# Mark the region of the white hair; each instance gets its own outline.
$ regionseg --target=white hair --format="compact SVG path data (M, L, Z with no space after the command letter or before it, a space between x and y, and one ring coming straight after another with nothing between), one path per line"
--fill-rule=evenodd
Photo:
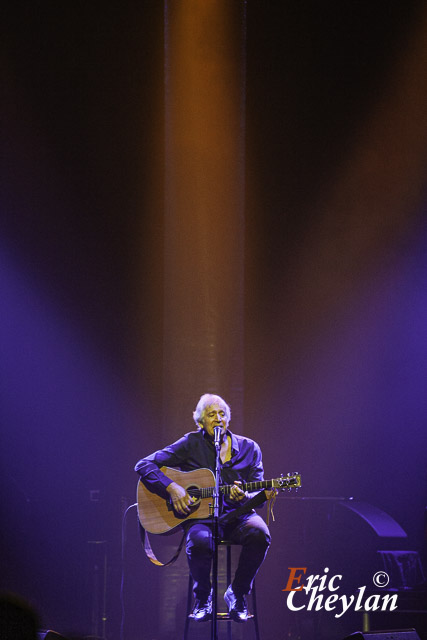
M213 394L203 394L199 400L195 410L193 413L193 418L199 429L201 424L203 424L204 416L206 408L216 403L222 404L227 418L228 423L231 418L231 410L229 406L220 396Z

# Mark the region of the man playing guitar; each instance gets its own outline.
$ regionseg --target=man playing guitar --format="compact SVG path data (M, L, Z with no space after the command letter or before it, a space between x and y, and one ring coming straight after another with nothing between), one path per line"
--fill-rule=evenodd
M228 428L231 416L230 406L219 396L205 393L200 399L193 414L198 429L186 434L174 443L140 460L135 467L143 483L148 490L170 500L177 516L183 519L182 525L186 531L186 550L190 571L193 578L195 602L191 616L195 620L202 621L212 619L211 585L210 574L213 550L212 529L209 520L185 519L190 513L195 500L182 485L165 475L159 468L166 466L185 472L201 469L215 470L214 427L221 427L221 484L231 485L227 494L222 496L222 515L226 516L245 503L252 495L244 491L241 484L263 481L262 457L260 447L251 439L233 434ZM250 592L254 578L265 557L271 541L269 530L263 519L252 509L242 513L221 528L220 536L243 546L234 579L224 595L232 619L238 622L244 622L249 618L245 595ZM274 489L266 492L268 498L275 493Z

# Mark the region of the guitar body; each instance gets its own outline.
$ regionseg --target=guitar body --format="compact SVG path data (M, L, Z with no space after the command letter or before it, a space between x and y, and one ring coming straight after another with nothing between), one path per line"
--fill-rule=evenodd
M214 475L211 470L204 468L186 472L163 466L160 470L170 479L185 488L187 492L196 501L191 505L189 514L185 516L178 515L173 509L171 500L166 499L147 489L142 481L138 481L137 496L138 516L141 524L147 532L155 534L165 534L189 519L205 519L210 517L210 504L214 503L212 498L215 482ZM259 491L272 488L283 490L293 488L298 489L301 485L301 476L297 473L270 480L263 480L240 484L243 491ZM233 485L220 485L220 493L225 495L230 492Z
M138 516L141 524L148 533L159 534L168 532L188 519L204 519L210 516L209 506L212 502L212 497L200 498L191 508L191 512L186 516L180 516L174 511L170 502L147 489L143 483L139 480L137 490ZM187 472L183 472L172 468L164 467L160 469L169 479L184 487L188 491L192 489L208 488L214 486L215 482L214 475L210 469L199 469Z

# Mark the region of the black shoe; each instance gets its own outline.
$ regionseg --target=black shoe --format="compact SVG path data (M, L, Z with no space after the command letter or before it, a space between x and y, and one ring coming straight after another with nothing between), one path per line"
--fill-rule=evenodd
M191 614L189 616L192 620L199 621L207 621L212 619L212 599L211 594L206 598L196 598Z
M224 599L228 607L230 616L234 621L239 622L246 622L249 618L249 614L245 596L244 595L236 596L232 589L231 585L230 585L224 595Z

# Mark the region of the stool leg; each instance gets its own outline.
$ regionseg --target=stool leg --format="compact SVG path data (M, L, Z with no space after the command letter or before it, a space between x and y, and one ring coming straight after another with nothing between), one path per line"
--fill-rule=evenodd
M226 563L227 583L227 589L231 582L231 546L227 544L226 551L227 554L226 559ZM228 619L227 624L227 640L232 640L232 621Z
M189 616L191 612L192 594L193 580L190 572L189 576L188 587L187 598L187 602L186 617L184 629L183 640L187 640L189 626L190 620Z
M256 640L260 640L257 611L256 592L255 580L254 580L252 588L252 599L253 613L254 617L253 619L255 627L255 632Z

